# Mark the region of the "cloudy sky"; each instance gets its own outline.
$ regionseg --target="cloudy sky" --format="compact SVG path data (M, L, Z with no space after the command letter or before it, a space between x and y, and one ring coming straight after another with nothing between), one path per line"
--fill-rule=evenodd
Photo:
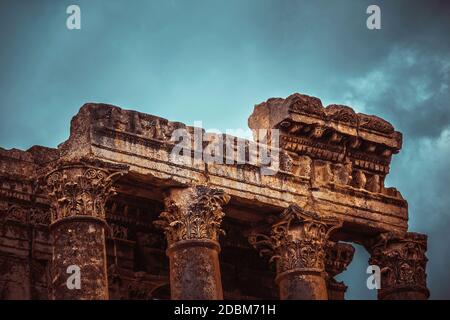
M255 104L272 97L285 97L297 91L321 98L324 104L337 103L350 105L358 111L382 116L405 134L403 151L394 157L387 185L397 187L409 202L410 230L429 234L428 267L431 298L450 298L450 196L450 1L361 1L197 0L132 0L47 1L41 0L0 0L0 147L26 149L35 144L53 147L68 138L70 120L84 102L105 102L191 124L200 119L205 128L232 129L247 128L247 119ZM342 277L349 286L348 297L373 299L376 294L365 287L367 254L359 247L354 262ZM81 7L81 30L67 30L66 25L66 9L72 3ZM372 3L381 7L381 30L368 30L366 26L366 9Z

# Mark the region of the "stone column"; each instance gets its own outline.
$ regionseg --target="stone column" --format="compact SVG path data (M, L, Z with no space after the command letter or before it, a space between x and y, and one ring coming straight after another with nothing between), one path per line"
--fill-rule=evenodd
M167 255L170 261L170 282L172 299L179 299L218 300L223 299L219 258L220 246L218 242L219 235L222 231L220 227L224 214L221 207L229 202L230 197L221 190L201 185L187 188L171 188L165 200L166 209L160 216L160 220L154 223L164 230L168 241Z
M57 169L49 173L46 177L46 188L51 206L51 220L50 231L53 243L53 252L51 268L51 299L80 299L84 300L93 299L108 299L108 287L106 267L105 232L106 227L104 206L109 196L114 195L113 181L124 172L116 170L112 173L106 169L84 163L62 165ZM79 272L80 278L80 288L76 288L76 281L71 276ZM68 286L68 282L73 286Z
M269 254L272 261L276 261L277 275L275 280L280 288L280 300L324 300L328 299L325 268L325 247L331 231L341 226L340 221L330 218L323 218L312 212L306 211L295 205L291 205L282 214L279 220L271 226L270 236L260 234L250 236L250 243L263 254Z
M329 242L326 249L326 259L325 268L327 276L328 300L344 300L347 287L343 282L338 282L334 277L345 271L347 267L351 262L353 258L355 250L353 246L347 243L337 243L330 241Z
M378 291L378 299L385 300L424 300L429 298L429 291L426 284L426 264L428 260L425 255L427 248L427 236L422 234L414 233L406 233L405 235L383 234L367 249L371 255L369 264L379 266L381 273L380 289Z

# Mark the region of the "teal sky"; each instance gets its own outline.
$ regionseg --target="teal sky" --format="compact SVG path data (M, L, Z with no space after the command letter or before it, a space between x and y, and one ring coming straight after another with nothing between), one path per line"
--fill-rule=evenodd
M404 147L400 154L395 156L387 183L398 188L409 202L411 230L429 234L429 284L433 298L450 298L450 253L447 248L450 219L450 174L449 167L450 147L450 3L446 1L365 1L361 0L323 1L253 0L146 0L92 0L86 1L0 0L0 147L26 149L36 144L54 147L68 138L70 121L83 103L90 102L104 102L190 124L197 120L202 121L205 128L230 129L247 128L247 119L255 104L272 97L285 97L297 91L321 98L324 104L337 103L350 105L358 111L382 116L404 133ZM367 254L360 248L349 270L342 277L349 286L348 298L374 298L376 294L365 287ZM366 28L366 9L371 3L381 6L382 29L374 31ZM72 4L80 5L82 30L66 29L66 7Z

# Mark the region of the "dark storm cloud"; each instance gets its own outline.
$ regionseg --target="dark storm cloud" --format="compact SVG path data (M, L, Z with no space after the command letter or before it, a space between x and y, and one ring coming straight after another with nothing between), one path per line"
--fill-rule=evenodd
M375 113L388 119L396 125L397 129L403 132L408 140L423 137L436 138L450 123L449 103L450 99L450 56L449 52L441 53L417 48L395 47L384 61L374 66L372 71L360 78L348 80L351 90L346 96L350 100L363 105L365 112Z
M446 249L448 238L448 226L450 226L450 172L449 168L450 150L450 57L445 50L439 51L409 46L395 45L387 56L364 75L359 77L348 79L343 87L345 91L344 96L350 105L358 106L360 111L381 116L393 123L396 129L404 133L404 145L400 154L394 156L391 171L385 184L397 187L409 202L410 230L429 234L429 247L428 254L430 261L428 266L429 282L432 289L432 298L450 298L450 292L450 256Z
M430 260L428 266L428 279L432 299L450 298L450 254L447 249L450 220L450 88L450 41L446 40L444 35L450 32L450 2L434 2L426 6L416 2L393 2L381 6L385 31L382 39L383 48L378 47L380 38L368 38L375 43L369 47L376 50L378 56L372 56L373 60L365 60L367 69L359 69L357 73L338 74L327 82L335 90L329 94L330 101L338 101L355 107L358 111L381 116L389 121L404 134L404 146L399 155L394 155L391 171L385 185L397 187L408 201L410 219L409 230L429 234L428 250L427 254ZM374 298L374 293L367 290L364 283L367 278L365 272L368 256L363 248L358 247L354 260L347 273L340 277L350 284L349 293L350 298Z

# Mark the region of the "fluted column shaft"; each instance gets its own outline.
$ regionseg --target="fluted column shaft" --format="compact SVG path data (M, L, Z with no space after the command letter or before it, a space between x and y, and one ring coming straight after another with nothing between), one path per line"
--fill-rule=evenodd
M222 208L231 198L221 190L207 187L202 185L185 188L171 188L165 200L167 209L160 215L160 220L154 223L164 229L168 243L167 255L170 261L170 274L171 298L176 300L180 299L217 300L223 299L219 258L220 246L218 242L219 235L222 231L220 227L224 214Z
M52 210L50 230L53 243L53 251L51 269L51 299L79 299L84 300L101 299L108 299L108 286L106 268L105 230L106 226L104 206L108 198L114 193L113 180L124 172L111 171L85 164L66 164L51 172L46 177L46 187ZM69 277L79 272L80 286L73 286L77 282Z
M251 236L250 243L263 253L271 255L271 260L276 262L277 272L276 281L280 290L280 300L324 300L328 299L325 268L325 246L331 231L341 225L336 219L322 218L315 214L304 210L295 205L292 205L284 211L279 220L271 226L270 236L260 234Z
M423 300L428 299L429 293L426 282L426 265L428 260L425 254L427 247L427 236L422 234L414 233L406 233L405 235L383 234L370 246L369 251L371 256L368 264L378 266L381 271L381 279L380 288L378 291L378 299L383 300Z

